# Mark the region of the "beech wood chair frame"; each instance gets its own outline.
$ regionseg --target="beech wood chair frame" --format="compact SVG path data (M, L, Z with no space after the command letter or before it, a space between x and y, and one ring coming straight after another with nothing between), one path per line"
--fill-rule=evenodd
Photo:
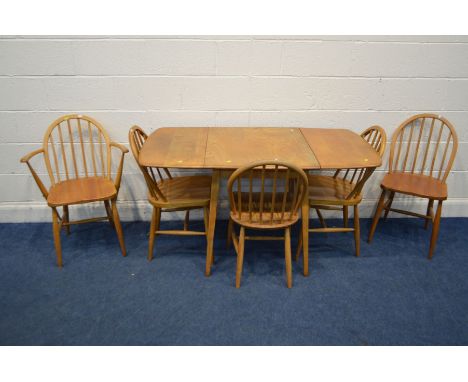
M63 266L60 234L62 227L70 235L70 225L108 220L115 229L123 256L126 256L126 252L122 228L116 204L117 197L121 182L124 158L128 150L125 146L111 141L107 133L100 123L88 116L74 114L63 116L51 123L44 135L42 148L35 150L21 158L21 162L26 164L43 196L52 210L53 233L58 267ZM69 206L99 201L103 201L107 216L70 221ZM31 163L31 159L42 153L51 184L49 190L44 184ZM62 203L60 192L58 192L57 198L51 199L51 192L73 183L76 186L80 185L86 188L86 184L82 184L83 180L89 180L87 196L81 195L78 187L71 186L66 192L68 203ZM114 181L111 177L112 161L111 148L119 149L121 154ZM111 187L107 181L108 191L106 195L98 192L99 186L105 179L113 183ZM62 216L58 210L60 206L63 210ZM73 137L76 132L78 136L75 141ZM92 137L97 134L97 141Z
M382 190L368 237L368 242L371 242L381 215L384 210L384 220L386 219L390 211L422 218L425 220L425 230L431 221L433 223L428 258L432 259L439 231L443 200L447 200L447 189L446 180L452 167L458 147L458 137L452 124L443 117L435 114L423 113L411 117L404 121L393 134L390 151L388 174L384 178L381 185ZM426 214L422 214L400 209L392 208L394 196L398 193L429 199ZM434 216L433 205L437 201L437 210ZM412 182L411 186L403 185L408 182ZM386 184L391 180L393 185ZM412 139L417 137L416 142Z
M290 163L275 161L260 161L242 167L233 172L228 181L228 193L230 204L230 215L228 229L228 236L232 240L237 256L236 279L236 288L240 288L245 245L245 240L284 240L285 246L286 279L288 288L292 288L292 271L290 227L299 220L299 212L307 192L307 177L303 170ZM263 230L284 229L284 236L246 236L245 229ZM240 233L238 237L233 226L234 222L240 226Z
M148 136L141 127L134 125L129 132L129 140L132 152L144 177L148 190L148 199L153 208L152 216L149 235L149 245L147 258L150 262L153 258L153 253L154 243L156 236L161 235L202 236L208 237L208 223L210 196L210 191L211 177L205 176L173 177L168 168L160 167L148 167L140 165L138 160L141 149ZM201 187L206 188L207 194L206 198L189 198L173 200L165 193L166 186L170 186L182 178L187 180L185 187ZM176 211L185 211L185 217L183 225L183 230L160 230L161 212L174 212ZM189 230L190 210L203 209L205 231L199 231ZM214 262L214 256L211 261Z
M355 169L337 169L332 177L326 176L309 175L309 187L315 181L319 180L323 181L325 187L327 182L329 187L334 187L348 191L344 198L328 199L325 196L322 200L314 199L309 195L309 205L311 209L315 209L321 224L321 228L310 228L307 232L321 233L354 232L355 246L355 253L357 257L360 255L360 235L359 212L359 204L362 199L361 193L365 184L376 168L357 168ZM384 129L379 126L375 125L370 127L361 133L361 137L372 146L375 151L382 157L385 151L387 139ZM326 222L320 210L338 210L342 211L343 217L343 227L327 227ZM354 227L349 227L348 209L352 205L354 212ZM303 245L303 238L301 234L299 239L299 243L296 254L296 262L299 258ZM339 194L337 190L334 195Z

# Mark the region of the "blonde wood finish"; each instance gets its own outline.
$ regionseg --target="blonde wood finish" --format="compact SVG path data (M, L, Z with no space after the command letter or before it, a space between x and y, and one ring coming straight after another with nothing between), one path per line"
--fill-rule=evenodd
M305 237L307 237L309 232L354 232L355 246L356 257L360 255L360 231L358 206L362 199L361 192L365 184L375 169L374 167L358 167L354 168L338 169L333 176L313 175L308 175L309 186L308 197L310 207L315 209L320 215L320 209L336 209L333 207L338 206L343 210L343 228L327 228L323 218L321 220L322 228L316 228L310 229L305 233L299 243L296 255L296 262L299 257L302 249ZM362 141L358 144L353 138L349 145L353 147L351 151L364 153L369 150L373 151L379 157L379 161L374 161L370 163L380 163L380 158L384 153L386 145L386 135L384 130L379 126L372 126L361 133L360 139ZM354 228L348 228L348 207L353 206L354 216ZM358 162L353 162L357 165L361 166L365 163L369 163L369 158L373 158L373 155L366 155L365 160ZM360 146L367 146L365 151Z
M213 244L220 179L225 170L230 171L249 162L263 158L271 160L276 159L291 162L304 169L317 169L356 168L375 167L380 165L380 157L358 135L347 130L341 129L256 128L229 128L221 127L199 128L160 128L150 135L141 150L138 164L149 167L186 168L204 168L213 170L209 210L209 219L206 269L205 274L210 276L213 259ZM304 246L304 275L308 275L308 245ZM305 199L301 209L302 216L309 216L309 202ZM302 219L302 232L308 232L308 219ZM327 150L322 146L330 146ZM308 242L308 236L304 240ZM339 161L335 160L340 156Z
M240 226L240 236L238 241L233 229L231 228L234 245L238 256L236 278L236 287L239 288L244 254L244 240L256 240L280 239L285 241L285 254L287 286L291 289L292 283L290 236L290 228L299 218L299 210L302 206L307 192L307 177L303 170L296 166L285 162L259 161L237 169L230 177L227 185L230 204L230 221ZM284 236L279 238L262 236L258 237L245 236L246 228L253 229L285 229Z
M256 161L269 160L290 162L303 169L315 169L320 166L314 154L303 137L299 129L295 128L277 128L261 127L255 128L233 127L226 127L224 128L209 128L208 138L206 148L206 154L204 166L208 168L235 169Z
M73 114L61 117L51 123L44 135L42 148L34 151L21 158L21 162L27 165L41 192L52 210L53 230L57 261L60 268L63 264L60 238L60 231L63 226L69 235L71 224L76 224L107 219L115 226L122 253L126 255L122 231L115 202L117 197L121 181L124 159L124 154L128 152L127 148L117 143L111 141L107 133L100 123L87 116ZM69 206L104 200L107 216L76 221L69 221ZM32 158L42 153L51 185L48 190L30 163ZM112 148L117 148L121 152L115 179L111 178L112 159L111 154ZM63 206L63 219L59 214L56 207ZM112 215L109 206L112 202Z
M446 182L455 158L458 147L458 140L456 132L452 124L446 118L433 114L424 113L413 116L404 121L393 134L389 160L389 171L381 183L382 193L372 223L367 242L371 242L382 212L385 209L385 219L390 211L424 218L426 230L429 222L433 222L433 226L428 257L430 260L433 256L439 229L442 205L448 194ZM429 199L426 215L404 210L391 208L393 197L397 193ZM437 212L433 217L433 204L436 199L438 201ZM388 192L390 198L385 203L385 197Z
M210 202L211 184L212 180L210 176L191 176L173 177L169 170L165 167L146 166L141 159L143 148L151 147L146 151L150 157L163 158L169 148L163 148L153 134L151 140L139 126L133 126L129 132L129 140L132 152L138 164L146 182L148 190L148 199L153 208L149 237L148 260L151 261L153 257L154 242L157 235L175 235L188 236L201 235L208 236L206 226L204 231L192 231L188 229L191 209L203 209L205 214ZM161 212L176 211L186 211L182 230L159 230L161 218ZM176 144L177 135L170 137L162 128L163 143L167 145ZM196 129L194 137L200 137L200 129ZM183 151L177 151L179 157L187 154ZM211 261L207 267L211 266L212 259L207 254L207 262ZM155 149L161 149L163 154L157 153ZM185 139L181 137L183 145Z
M378 152L370 145L365 142L361 136L349 130L339 129L301 128L300 130L306 140L318 161L321 169L348 169L374 167L379 167L381 164L381 158Z
M201 168L205 167L205 154L209 128L203 127L192 127L188 128L160 128L148 137L141 151L139 159L139 164L143 166L150 167L183 168Z

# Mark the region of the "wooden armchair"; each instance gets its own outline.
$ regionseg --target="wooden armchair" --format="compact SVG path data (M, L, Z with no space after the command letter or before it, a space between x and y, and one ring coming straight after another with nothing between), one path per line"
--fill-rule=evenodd
M412 117L403 122L395 132L392 137L389 162L389 172L384 178L381 184L382 191L369 233L368 242L371 242L380 217L383 210L385 210L384 218L391 211L425 219L425 229L427 229L429 222L433 223L428 259L432 259L439 230L443 201L447 199L447 188L446 181L455 158L458 146L458 140L456 132L451 123L443 117L432 114L420 114ZM392 203L396 193L428 199L427 211L425 215L409 211L392 208ZM433 205L436 200L438 201L436 214L433 213ZM388 193L388 201L384 200Z
M148 200L153 206L153 210L149 235L148 261L151 261L153 257L153 250L155 237L162 234L191 236L198 235L207 236L209 209L211 186L211 176L185 176L173 177L167 168L154 168L141 166L138 162L140 151L147 138L147 134L138 126L133 126L129 132L129 140L132 152L138 164L146 182L148 190ZM185 217L183 230L160 230L161 212L185 211ZM193 231L188 229L189 223L189 214L192 209L204 209L204 215L205 231Z
M362 190L366 182L376 168L361 168L359 169L338 169L333 176L314 175L308 174L309 188L309 206L317 211L322 227L309 229L309 232L323 232L327 233L338 232L354 232L355 246L356 257L360 255L360 235L359 212L358 206L362 199ZM371 145L378 154L382 157L384 153L386 145L386 132L379 126L372 126L361 133L361 137ZM331 228L327 227L320 210L342 210L344 227ZM354 228L348 227L348 209L351 205L354 209ZM296 257L296 262L300 255L302 247L302 236L300 236Z
M116 204L117 197L121 182L124 154L128 152L127 148L117 143L111 141L106 131L97 121L89 117L81 115L66 115L55 120L49 127L44 136L42 148L34 151L21 158L21 162L27 164L42 194L52 209L53 232L58 266L62 268L62 256L60 236L61 228L65 228L69 235L70 225L97 221L108 220L115 227L123 256L126 256L126 252L122 230ZM69 219L69 206L98 201L104 201L107 216L73 221ZM42 153L51 184L49 190L43 183L31 164L31 159ZM115 179L111 178L112 159L111 154L111 148L117 148L121 153L120 159ZM60 206L63 210L62 216L57 212Z
M299 220L298 211L302 204L307 191L307 177L303 170L291 164L271 161L265 161L251 164L236 170L230 177L228 181L228 192L230 204L229 232L232 238L237 255L236 288L240 286L244 254L244 246L245 240L285 240L285 255L287 287L292 288L292 267L291 260L290 227ZM280 237L264 236L245 236L245 229L265 230L278 229L284 229L284 235ZM240 225L240 234L238 238L233 227L233 223Z

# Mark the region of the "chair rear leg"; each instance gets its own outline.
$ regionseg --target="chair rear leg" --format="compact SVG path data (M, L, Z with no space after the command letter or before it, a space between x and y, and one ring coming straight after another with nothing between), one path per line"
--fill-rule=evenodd
M285 229L285 255L286 275L287 287L290 288L292 287L292 265L291 250L290 231L290 227L289 227Z
M54 242L57 260L57 263L58 267L62 268L62 252L61 248L60 229L59 217L55 208L52 208L52 212L53 232Z
M115 229L115 226L113 221L112 212L109 201L107 200L105 200L104 203L106 211L107 216L110 223L113 228Z
M434 201L433 199L429 199L427 210L427 211L426 215L431 216L433 216L433 205ZM427 231L427 227L428 229L430 219L425 219L425 227L424 227Z
M124 240L123 231L121 225L119 216L116 203L116 199L112 199L111 203L112 205L112 209L113 219L117 235L122 253L122 254L125 258L126 255L126 250Z
M295 257L295 261L297 262L300 256L303 244L303 241L302 232L300 232L299 237L298 247L297 248Z
M189 227L190 211L191 210L186 210L184 222L184 230L187 231Z
M209 219L209 208L210 207L206 206L204 208L204 220L205 232L207 240L208 240ZM214 252L211 259L211 265L214 265L215 261L215 257Z
M232 241L232 234L233 226L233 222L231 218L230 217L228 223L227 238L226 245L227 249L229 249L231 245Z
M245 239L245 229L242 225L240 228L239 243L237 257L236 279L236 288L240 288L243 264L244 253Z
M360 227L359 214L359 210L358 205L354 205L354 234L355 244L356 256L359 257L360 255Z
M390 211L395 193L395 192L392 191L390 194L388 202L386 206L385 207L384 220L386 220L388 215Z
M65 223L69 223L69 209L67 205L64 205L63 208L63 222ZM70 225L66 225L65 228L67 235L71 234L70 233Z
M343 206L343 214L344 228L348 228L348 220L349 222L348 215L348 206Z
M153 207L152 217L151 219L149 235L149 241L148 250L147 261L151 261L153 257L153 253L154 243L157 227L157 223L158 217L159 216L158 209L157 207Z
M380 197L372 223L369 233L368 240L369 244L372 240L374 234L384 206L386 190L383 189Z
M434 252L439 231L440 225L440 221L442 209L442 203L441 199L438 203L436 214L433 225L431 237L429 253L428 258L432 259Z
M326 228L327 226L322 214L320 211L320 209L316 208L316 211L319 218L320 223L322 227L322 228Z

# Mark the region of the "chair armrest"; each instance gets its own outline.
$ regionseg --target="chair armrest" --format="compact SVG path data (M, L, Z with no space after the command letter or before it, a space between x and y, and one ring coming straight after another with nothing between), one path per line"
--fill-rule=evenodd
M124 146L116 142L111 142L110 145L111 147L115 147L121 150L121 157L117 172L116 178L114 181L115 186L118 192L120 186L122 174L123 169L124 155L130 151Z
M20 159L21 164L22 163L26 163L36 183L39 188L45 199L47 199L48 193L48 191L32 166L29 162L32 158L38 154L42 153L43 155L45 149L41 148L36 150L35 150L24 156Z
M110 143L111 147L115 147L121 150L123 154L125 154L129 152L129 150L123 145L116 142L112 142Z
M22 163L26 163L27 162L33 157L38 154L43 153L44 153L44 149L42 148L35 150L27 154L20 159L21 164Z

